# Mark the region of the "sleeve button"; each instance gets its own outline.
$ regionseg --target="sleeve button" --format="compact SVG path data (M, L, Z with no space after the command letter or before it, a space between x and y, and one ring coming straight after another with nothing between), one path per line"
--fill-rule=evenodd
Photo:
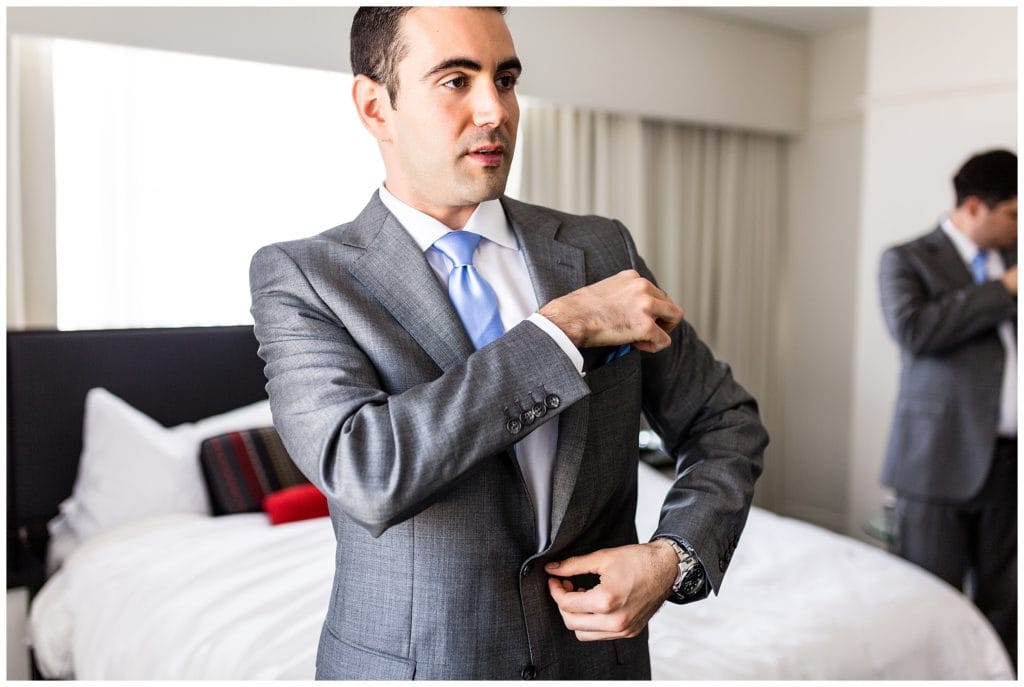
M519 419L512 418L507 421L506 425L506 429L510 434L514 435L519 433L522 429L522 424Z
M550 409L557 409L560 405L560 397L554 394L549 394L545 399L546 406Z
M536 418L542 417L546 414L547 410L547 406L542 402L538 402L533 405L531 410Z
M525 411L520 414L520 420L523 425L529 425L533 423L535 419L535 415L532 409L530 409Z

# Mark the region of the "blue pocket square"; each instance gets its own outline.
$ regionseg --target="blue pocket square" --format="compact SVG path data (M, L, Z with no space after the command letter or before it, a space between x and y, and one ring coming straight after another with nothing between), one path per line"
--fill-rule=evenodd
M624 344L608 355L603 362L605 364L625 355L630 352L631 348L631 344Z

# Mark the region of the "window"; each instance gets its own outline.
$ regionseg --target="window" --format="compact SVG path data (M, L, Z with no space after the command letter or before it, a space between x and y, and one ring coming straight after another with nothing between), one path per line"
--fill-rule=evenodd
M350 99L351 75L341 73L57 39L53 49L54 117L56 158L58 327L64 329L235 324L249 322L248 265L253 252L266 243L312 235L355 217L385 176L376 143L359 122Z

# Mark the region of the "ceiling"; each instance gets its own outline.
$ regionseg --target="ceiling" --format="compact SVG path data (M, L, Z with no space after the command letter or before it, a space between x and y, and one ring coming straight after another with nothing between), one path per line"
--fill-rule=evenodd
M868 15L868 6L852 7L835 6L821 7L794 7L744 6L740 7L716 6L714 7L686 8L726 18L738 19L748 23L780 29L799 34L809 34L865 23Z

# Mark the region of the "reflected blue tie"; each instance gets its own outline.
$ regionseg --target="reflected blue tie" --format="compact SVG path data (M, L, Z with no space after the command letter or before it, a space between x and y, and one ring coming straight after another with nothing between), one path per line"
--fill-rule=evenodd
M449 297L475 347L479 349L501 336L504 331L499 314L497 298L493 289L472 264L472 257L482 237L477 234L460 229L449 232L434 242L433 246L454 263L448 278Z
M988 282L987 261L988 250L984 249L979 249L977 253L973 259L971 264L974 281L977 284Z

